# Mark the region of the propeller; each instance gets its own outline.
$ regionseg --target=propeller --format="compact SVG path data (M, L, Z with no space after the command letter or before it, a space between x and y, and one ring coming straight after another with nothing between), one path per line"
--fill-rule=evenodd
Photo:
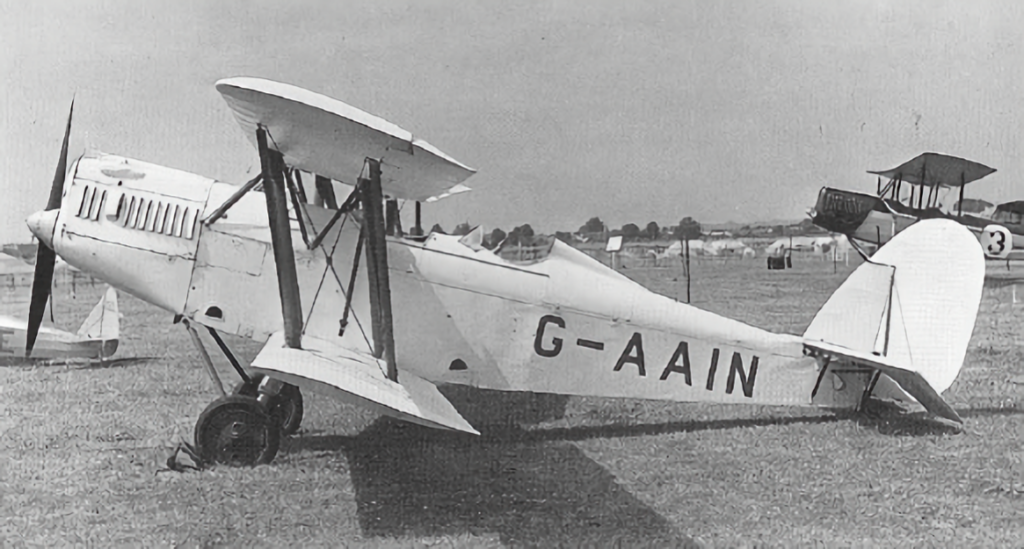
M26 357L30 356L35 343L51 291L56 256L56 252L39 237L30 302L28 324L26 338ZM51 188L45 211L56 210L60 208L66 174L69 139L73 114L74 100L72 100L62 145L60 156Z

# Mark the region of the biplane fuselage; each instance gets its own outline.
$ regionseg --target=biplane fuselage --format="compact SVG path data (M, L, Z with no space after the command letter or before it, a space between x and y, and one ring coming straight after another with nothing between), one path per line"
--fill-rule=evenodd
M1010 239L1004 243L1012 259L1024 259L1024 224L1008 222L999 218L991 219L965 214L948 214L935 208L918 210L906 208L901 211L896 210L900 205L890 202L887 208L883 198L858 192L828 188L822 188L812 216L814 223L830 231L840 233L859 241L877 246L883 245L900 232L921 219L941 218L953 220L967 227L980 241L983 237L985 228L994 225L1005 227L1010 232ZM995 245L995 252L1000 246Z
M207 355L191 324L206 325L220 345L219 331L266 342L246 372L222 344L245 383L238 392L213 401L196 422L196 445L208 460L249 464L269 461L277 451L275 432L298 427L292 414L275 426L275 410L301 411L301 389L314 389L395 417L433 427L477 433L435 386L446 382L500 390L606 397L853 408L870 396L917 401L941 417L961 421L955 410L939 396L960 372L980 300L984 264L976 242L959 224L936 220L910 228L856 270L819 311L803 336L771 333L655 294L588 256L556 240L530 261L510 261L478 245L479 233L460 238L435 233L423 238L385 237L389 198L417 201L427 202L469 190L460 183L475 172L409 132L339 101L288 85L249 77L218 81L217 88L260 154L262 192L253 191L258 179L239 187L184 172L111 155L85 155L64 172L71 115L47 209L32 215L27 222L42 243L29 319L38 328L55 256L183 319L203 357ZM301 178L291 179L302 170L315 175L316 190L331 202L333 181L357 181L356 191L337 209L306 204ZM951 248L960 265L946 269Z
M507 390L694 401L837 406L855 406L864 382L862 373L829 383L811 400L819 369L814 359L804 355L802 337L767 332L657 295L571 247L555 241L547 257L529 264L511 263L485 249L473 249L456 237L434 234L425 239L387 238L399 368L431 381ZM248 193L213 225L202 221L237 190L237 186L113 155L84 156L74 166L53 234L54 249L67 261L152 304L222 332L263 340L282 329L276 271L262 192ZM367 353L372 349L366 272L358 270L349 324L343 332L339 323L347 300L344 294L359 233L359 215L335 225L317 250L307 250L294 218L293 235L306 335ZM334 211L308 205L312 229L323 228Z

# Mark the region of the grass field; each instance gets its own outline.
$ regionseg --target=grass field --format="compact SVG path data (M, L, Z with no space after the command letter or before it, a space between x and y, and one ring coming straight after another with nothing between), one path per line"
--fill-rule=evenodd
M124 294L120 360L105 364L0 367L0 546L39 545L329 546L684 545L693 538L711 546L822 545L1020 546L1024 536L1024 385L1013 383L1024 374L1019 338L1024 332L1024 305L1011 305L1010 287L987 287L963 372L945 396L966 420L962 432L915 411L904 412L881 405L844 417L814 409L698 405L537 395L512 395L451 387L444 391L484 436L454 435L397 423L315 395L306 395L307 415L301 433L286 441L274 464L250 469L218 468L202 472L178 473L161 471L178 440L191 440L193 423L215 394L184 329L171 323L171 316ZM852 267L798 260L793 271L766 271L763 260L694 263L694 304L775 331L801 332ZM98 298L102 288L80 288L74 301L58 287L57 325L74 330ZM671 269L625 269L626 274L658 292L677 297L685 294L685 280ZM251 359L259 345L229 337L233 348ZM215 356L224 379L234 382L227 362Z

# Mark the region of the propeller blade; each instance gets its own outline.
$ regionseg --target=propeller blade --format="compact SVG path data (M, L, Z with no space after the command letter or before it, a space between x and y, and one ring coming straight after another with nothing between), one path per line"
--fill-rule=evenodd
M32 287L29 310L29 317L26 336L25 356L29 357L36 341L43 317L45 313L46 305L51 293L56 256L55 251L43 243L39 242ZM61 205L67 166L69 139L73 115L74 100L72 100L62 144L61 152L45 210L52 210L59 209Z
M74 100L73 98L71 105L62 144L61 152L47 204L45 210L51 210L60 208L67 167L69 140L73 114Z
M26 357L30 357L38 334L45 311L47 301L50 295L50 289L55 265L56 253L41 242L38 247L29 310L29 317L26 336Z
M49 313L51 323L55 323L55 320L53 308L53 301L51 298L48 302L49 306ZM50 295L52 296L54 292L55 284L54 286L53 281L51 278L51 282Z

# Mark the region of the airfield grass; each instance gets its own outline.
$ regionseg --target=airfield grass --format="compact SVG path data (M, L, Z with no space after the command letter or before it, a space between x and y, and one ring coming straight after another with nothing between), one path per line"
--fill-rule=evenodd
M180 440L191 440L194 420L216 395L182 326L171 325L171 316L122 293L122 342L115 361L107 363L0 367L0 545L267 546L443 546L574 545L671 546L697 542L712 546L1019 546L1024 538L1024 384L1020 339L1024 334L1024 304L1013 306L1009 286L986 288L963 372L946 396L967 422L961 431L922 413L875 404L864 413L843 415L815 409L702 405L541 395L517 395L450 387L444 391L484 436L461 436L394 422L314 394L305 395L307 415L300 433L285 442L274 464L248 469L219 468L190 473L165 472L165 461ZM762 259L694 262L693 304L775 331L802 332L818 308L854 267L797 259L792 270L768 272ZM74 330L98 298L102 287L78 287L75 299L58 286L57 325ZM661 294L685 297L685 280L677 269L628 267L622 272ZM229 345L249 359L259 350L255 343L229 337ZM213 353L223 379L236 382L225 360Z

